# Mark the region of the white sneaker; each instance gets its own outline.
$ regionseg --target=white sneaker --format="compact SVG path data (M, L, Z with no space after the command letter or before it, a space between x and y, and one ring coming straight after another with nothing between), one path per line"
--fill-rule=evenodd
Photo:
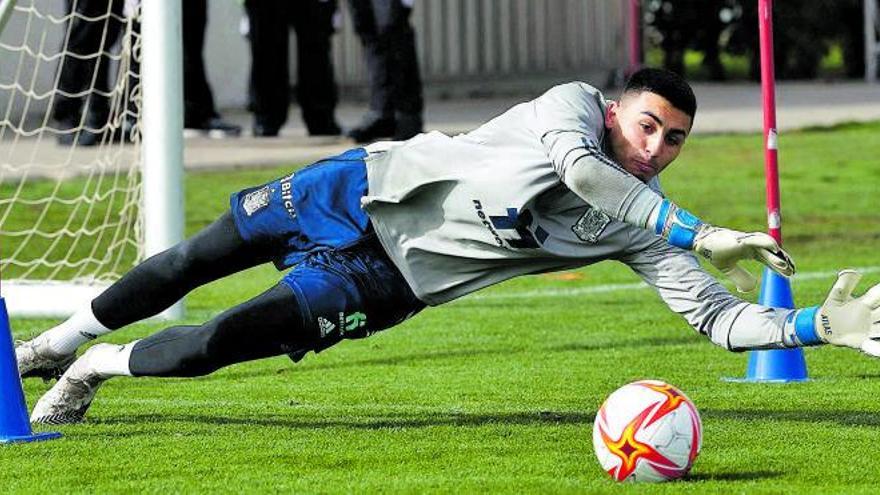
M54 353L48 346L46 340L37 337L29 341L18 342L15 351L19 373L22 378L39 377L46 381L60 377L75 360L75 354L63 355Z
M69 424L82 422L87 411L99 387L109 376L100 374L93 370L90 356L94 355L93 350L102 346L108 346L112 344L99 344L89 349L84 355L73 363L50 390L39 399L32 412L30 419L31 423L56 424Z

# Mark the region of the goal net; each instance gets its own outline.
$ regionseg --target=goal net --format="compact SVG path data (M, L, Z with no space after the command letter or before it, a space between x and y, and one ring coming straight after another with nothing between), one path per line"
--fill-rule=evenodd
M0 270L3 294L13 315L64 316L81 307L145 256L143 208L141 59L140 2L117 0L96 1L74 0L0 0L0 175Z

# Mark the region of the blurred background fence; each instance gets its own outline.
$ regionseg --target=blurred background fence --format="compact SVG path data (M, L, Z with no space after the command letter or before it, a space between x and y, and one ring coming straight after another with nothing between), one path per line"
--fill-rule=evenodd
M630 0L415 0L412 22L416 32L419 59L428 97L534 92L562 80L581 79L604 85L619 79L620 72L629 65L627 11ZM698 80L757 80L757 2L753 0L640 0L644 59L649 66L664 66ZM774 1L776 71L779 79L833 79L866 77L866 60L877 61L877 0ZM238 0L210 0L205 49L205 63L219 108L242 108L246 103L250 54L242 30L243 8ZM338 33L334 38L333 59L342 97L357 98L366 95L366 75L360 42L355 35L345 0L341 0ZM60 44L59 33L50 32L43 41L46 51ZM65 0L40 0L62 12ZM0 60L0 71L15 71L12 61ZM54 70L47 66L38 76L53 81ZM291 70L296 71L295 50L291 50ZM10 24L6 29L14 31L27 28ZM292 35L289 43L295 45L296 37ZM871 74L876 76L876 63Z

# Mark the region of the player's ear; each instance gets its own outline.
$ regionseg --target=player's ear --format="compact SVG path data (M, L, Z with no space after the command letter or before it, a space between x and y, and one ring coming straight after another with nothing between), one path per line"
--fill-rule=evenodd
M609 129L613 128L617 120L617 113L620 107L620 103L617 101L611 101L607 104L605 113L604 126Z

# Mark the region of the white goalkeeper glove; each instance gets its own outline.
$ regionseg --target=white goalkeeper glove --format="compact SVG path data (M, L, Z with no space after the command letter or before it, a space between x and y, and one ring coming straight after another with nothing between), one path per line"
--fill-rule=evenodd
M880 338L880 284L875 285L859 298L852 298L852 292L862 276L854 270L844 270L839 273L836 281L822 306L798 310L791 319L794 332L788 331L794 344L809 345L824 343L858 349L872 356L880 357L880 341L874 339Z
M733 281L740 292L750 292L757 286L757 280L751 273L738 265L739 261L751 259L757 260L781 275L788 277L794 274L795 268L793 260L777 243L771 236L759 232L747 233L703 224L697 232L693 245L693 250L705 257L711 264Z
M659 208L654 225L656 234L661 235L671 244L684 249L693 250L702 255L714 266L733 281L740 292L749 292L757 286L757 280L753 275L737 264L744 260L757 260L783 276L792 276L795 271L794 262L772 237L763 233L746 233L705 224L686 210L679 208L668 200L664 200Z

